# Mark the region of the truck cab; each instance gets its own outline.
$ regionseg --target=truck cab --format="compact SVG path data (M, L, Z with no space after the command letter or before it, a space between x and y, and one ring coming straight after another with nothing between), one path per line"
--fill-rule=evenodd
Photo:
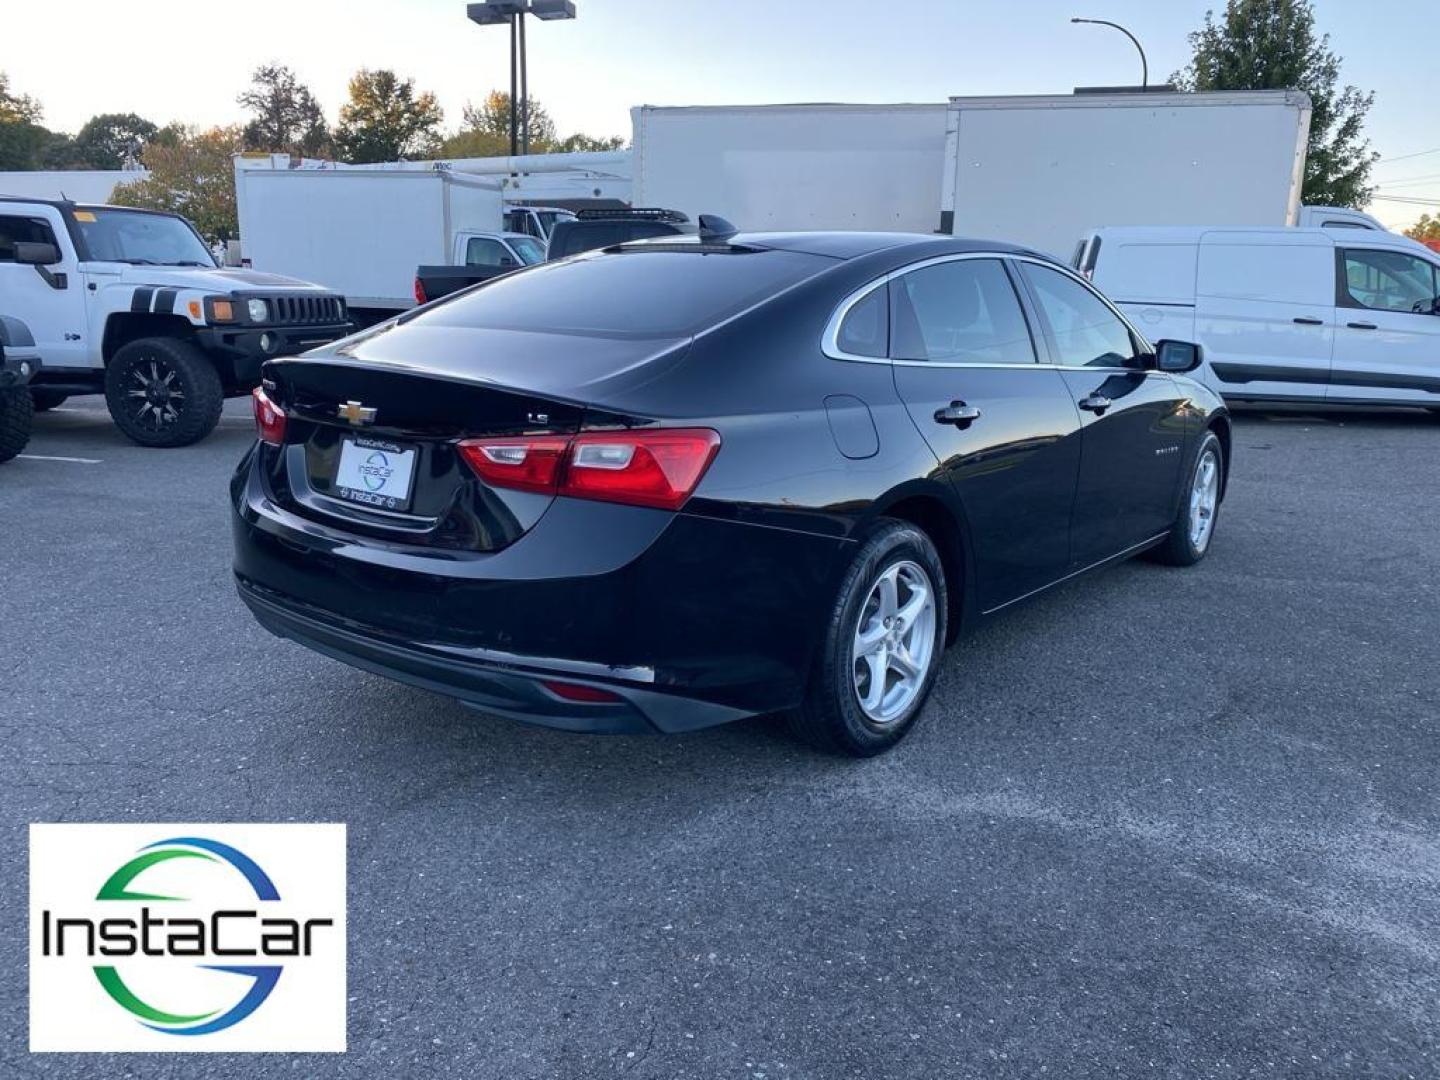
M181 216L162 212L59 201L0 198L0 290L8 314L23 321L32 334L42 366L31 383L36 408L49 409L71 395L103 393L115 424L137 444L168 448L196 442L216 427L224 397L244 394L259 383L260 364L271 357L292 355L346 335L352 328L343 297L305 282L241 269L221 269L194 227Z
M527 235L547 244L557 221L572 220L577 216L571 211L555 207L533 206L514 206L505 210L504 227L508 232Z
M425 303L463 288L517 269L545 261L547 249L542 242L527 234L508 232L489 232L461 230L455 234L449 265L422 265L416 269L415 298L418 303Z

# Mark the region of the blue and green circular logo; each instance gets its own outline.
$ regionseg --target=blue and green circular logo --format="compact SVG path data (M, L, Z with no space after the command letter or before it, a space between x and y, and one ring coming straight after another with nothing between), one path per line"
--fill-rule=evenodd
M274 990L283 965L225 964L199 964L202 969L230 974L248 980L235 1003L228 1008L194 1013L167 1001L163 1007L142 999L128 986L115 965L93 965L94 974L110 998L150 1029L175 1035L204 1035L230 1028L255 1012ZM136 882L149 868L177 860L202 860L209 863L227 864L242 876L260 903L279 901L281 896L266 872L249 856L229 845L204 837L176 837L150 844L112 873L96 894L96 900L153 903L186 902L187 898L147 892ZM199 955L209 952L254 953L253 949L220 949L220 939L226 920L255 917L254 911L216 911L208 921L152 919L148 907L142 910L141 933L147 936L152 925L165 942L164 953L172 956ZM141 945L140 950L155 954Z

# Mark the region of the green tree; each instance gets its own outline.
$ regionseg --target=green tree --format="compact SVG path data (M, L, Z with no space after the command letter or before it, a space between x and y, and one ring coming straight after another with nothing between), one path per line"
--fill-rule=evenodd
M159 129L155 124L133 113L111 113L98 115L87 121L74 138L70 151L83 168L115 170L138 166L146 145Z
M335 134L335 149L342 160L358 164L434 157L441 147L438 129L443 120L443 113L434 95L429 92L416 92L413 79L400 79L393 71L362 69L349 82L349 101L340 110L340 122Z
M160 130L144 151L143 160L151 175L142 180L117 186L112 197L114 204L175 212L188 218L208 242L226 241L238 235L232 156L244 148L241 127L215 127L204 131L172 125Z
M269 64L258 67L253 74L250 88L238 95L236 102L254 114L242 133L248 150L285 153L298 157L318 157L327 154L330 148L330 135L319 104L309 89L299 82L293 71L283 65Z
M1433 215L1423 212L1417 222L1412 226L1404 231L1405 235L1425 243L1440 244L1440 213Z
M441 156L449 158L502 156L510 154L510 95L496 89L490 92L479 106L467 104L464 110L462 129L445 141L441 149ZM530 153L590 151L619 149L626 144L623 138L598 138L578 133L559 138L554 120L542 104L532 98L528 102L530 126Z
M24 170L42 167L44 153L51 141L51 133L40 125L42 110L39 102L28 96L12 92L7 74L0 72L0 170Z
M1299 89L1311 96L1312 116L1302 198L1308 204L1363 207L1375 190L1368 177L1378 155L1371 151L1363 133L1364 119L1373 102L1373 93L1364 93L1352 85L1339 86L1340 60L1329 47L1329 35L1317 36L1311 0L1227 0L1224 16L1217 20L1213 11L1206 13L1204 26L1188 36L1194 53L1190 64L1171 78L1182 89L1193 91L1265 89Z

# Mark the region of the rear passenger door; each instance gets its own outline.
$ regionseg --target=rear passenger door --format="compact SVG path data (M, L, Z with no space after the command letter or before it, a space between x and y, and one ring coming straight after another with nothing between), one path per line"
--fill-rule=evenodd
M895 274L889 282L890 352L897 391L963 504L976 573L975 590L981 611L990 611L1053 582L1065 574L1069 549L1069 519L1080 455L1077 415L1062 377L1054 369L1041 366L1011 272L999 257L958 256L926 261Z
M1337 320L1334 364L1329 397L1338 400L1410 401L1430 405L1440 404L1440 315L1436 306L1440 291L1440 266L1420 255L1397 250L1357 247L1342 248L1337 255Z
M1240 399L1322 399L1329 384L1335 331L1335 290L1334 245L1330 237L1297 231L1283 235L1228 231L1207 233L1201 241L1196 290L1196 340L1202 344L1220 394Z
M1187 393L1172 376L1149 368L1148 350L1113 309L1083 281L1048 264L1019 259L1020 274L1029 287L1052 362L1057 365L1083 425L1082 454L1070 528L1072 570L1089 566L1151 539L1170 528L1174 521L1185 446Z

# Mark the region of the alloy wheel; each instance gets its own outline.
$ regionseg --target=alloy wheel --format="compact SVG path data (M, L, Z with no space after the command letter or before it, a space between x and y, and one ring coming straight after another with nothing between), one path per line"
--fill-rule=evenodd
M1206 449L1197 465L1190 495L1189 538L1192 547L1197 553L1205 551L1212 535L1214 519L1218 503L1219 471L1218 457L1213 449Z
M935 648L937 628L935 590L927 572L917 563L906 560L889 565L872 585L857 620L852 647L852 678L857 700L862 712L874 725L885 726L901 719L922 691Z

